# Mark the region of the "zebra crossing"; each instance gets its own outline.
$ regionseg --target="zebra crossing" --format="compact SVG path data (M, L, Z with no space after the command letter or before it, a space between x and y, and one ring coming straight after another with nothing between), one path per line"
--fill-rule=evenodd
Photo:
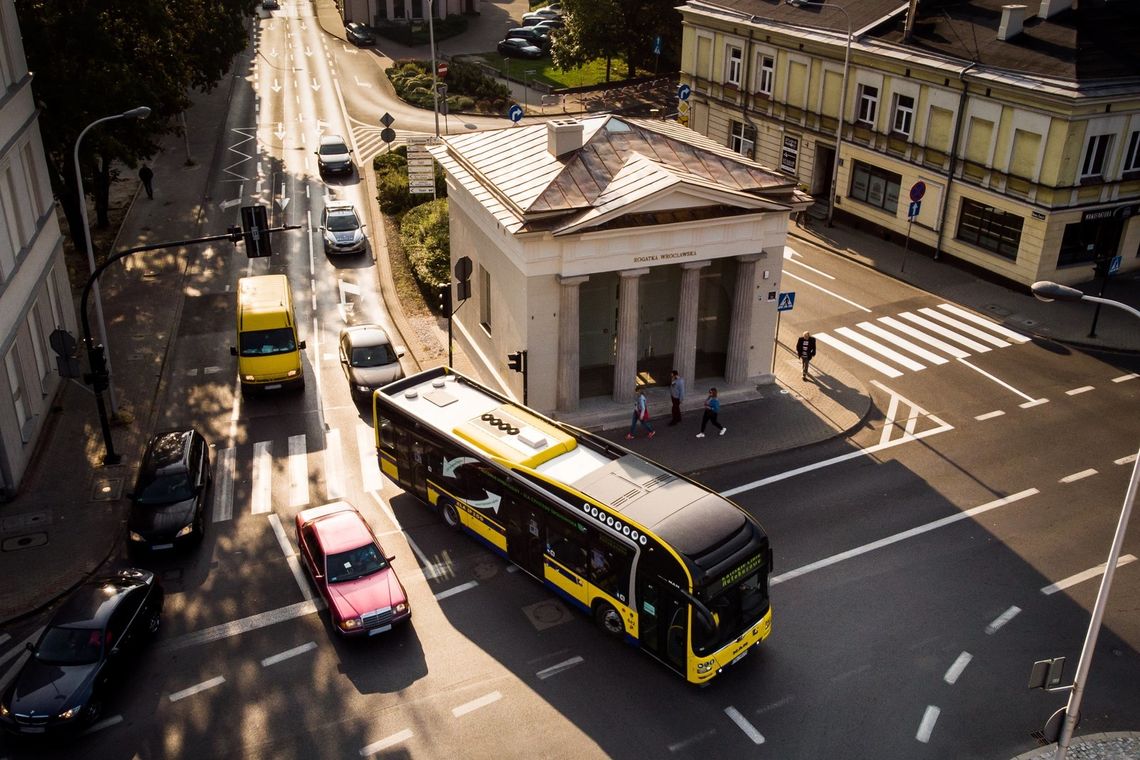
M215 460L215 477L212 522L225 522L233 519L236 512L258 515L272 513L275 493L293 508L332 501L348 495L348 477L358 478L363 491L380 491L384 483L378 464L372 428L360 423L352 435L343 435L340 429L327 429L323 435L323 450L313 454L310 450L311 437L305 434L292 435L283 440L266 440L218 449ZM323 479L311 474L316 461L323 463ZM356 472L349 472L350 465L356 465Z
M373 157L407 144L408 135L421 134L412 131L402 130L394 130L396 136L391 144L385 143L381 138L382 127L364 124L354 120L352 124L352 132L356 147L356 153L358 161L371 161Z
M831 332L815 333L817 341L860 362L888 378L898 378L906 372L913 372L998 349L1028 342L1028 337L955 305L943 303L934 308L928 307L857 323L854 327L840 327Z

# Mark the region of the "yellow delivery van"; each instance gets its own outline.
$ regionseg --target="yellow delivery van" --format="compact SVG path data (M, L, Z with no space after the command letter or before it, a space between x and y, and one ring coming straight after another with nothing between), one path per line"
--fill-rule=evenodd
M263 275L241 278L238 283L237 306L237 346L231 346L231 354L238 357L238 374L243 392L254 390L271 390L287 387L301 389L304 385L303 365L301 352L306 346L305 341L298 339L292 296L286 275Z

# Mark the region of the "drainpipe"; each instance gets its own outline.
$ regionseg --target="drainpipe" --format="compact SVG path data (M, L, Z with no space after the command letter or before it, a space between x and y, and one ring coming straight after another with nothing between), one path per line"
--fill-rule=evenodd
M960 71L959 78L962 85L962 89L951 148L949 165L946 175L946 187L943 193L939 215L939 225L933 260L938 260L945 228L949 196L957 161L957 154L961 128L964 118L965 107L968 94L968 85L964 77L969 70L976 66L978 62L972 62Z

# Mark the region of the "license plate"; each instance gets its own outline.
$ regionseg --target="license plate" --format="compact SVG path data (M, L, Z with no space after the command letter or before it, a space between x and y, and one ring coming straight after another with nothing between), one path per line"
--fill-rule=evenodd
M268 390L280 389L283 385L279 383L274 384L269 384L263 387Z
M749 653L750 649L746 649L735 657L730 663L730 665L737 663L741 660Z
M23 733L37 734L45 732L45 727L41 726L20 726L20 732Z
M391 630L392 626L390 624L376 628L369 631L369 636L372 636Z
M154 550L159 550L172 549L174 545L171 543L164 544L158 544L151 547Z

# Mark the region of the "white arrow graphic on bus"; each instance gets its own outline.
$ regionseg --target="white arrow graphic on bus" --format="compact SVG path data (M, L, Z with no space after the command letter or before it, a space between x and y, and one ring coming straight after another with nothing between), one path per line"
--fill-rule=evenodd
M472 507L480 509L491 509L497 514L501 500L501 496L487 492L488 494L487 498L477 501L468 501L467 504Z
M446 477L456 477L455 473L458 468L466 464L478 463L477 459L470 457L458 457L460 458L450 459L444 458L443 467L443 475ZM498 498L496 496L496 504ZM478 506L474 504L472 506Z

